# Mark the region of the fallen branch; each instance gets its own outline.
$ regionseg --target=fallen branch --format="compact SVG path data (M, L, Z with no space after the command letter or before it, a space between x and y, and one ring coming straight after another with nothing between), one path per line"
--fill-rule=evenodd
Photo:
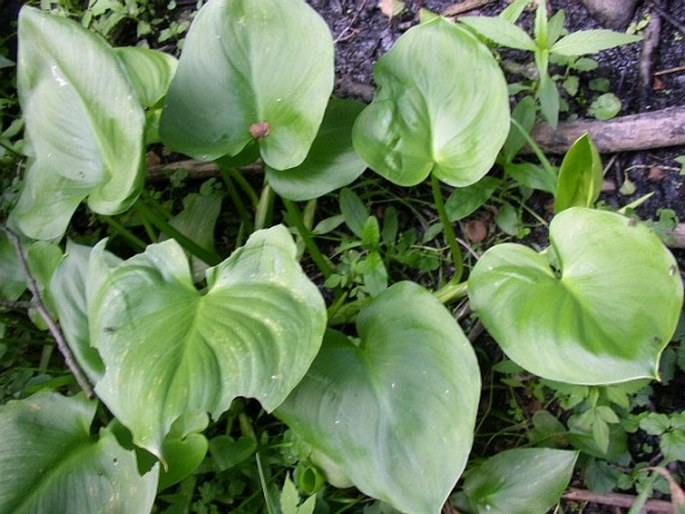
M586 132L590 134L600 153L615 153L625 151L633 151L680 145L685 145L685 105L640 114L624 116L605 121L593 120L582 120L560 123L556 130L546 124L537 125L531 135L546 153L557 154L564 154L575 140Z
M608 505L617 507L630 508L638 498L630 495L615 493L599 494L584 490L572 488L562 498L568 501L586 502L603 505ZM675 511L671 503L661 500L649 500L644 506L642 512L648 513L667 514L674 514Z

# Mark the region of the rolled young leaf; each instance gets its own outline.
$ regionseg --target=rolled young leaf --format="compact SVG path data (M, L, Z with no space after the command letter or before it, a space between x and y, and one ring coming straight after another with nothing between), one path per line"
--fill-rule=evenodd
M108 265L101 245L94 248L88 274L95 286L89 286L88 297L91 343L97 348L105 365L105 375L96 385L96 392L114 414L133 433L133 442L164 460L163 441L175 423L179 432L186 435L186 420L208 411L215 419L226 410L236 396L256 398L268 412L277 407L301 379L318 352L326 322L325 304L317 288L304 274L296 259L296 247L286 228L280 226L253 233L247 243L219 265L207 271L207 291L203 294L193 286L186 254L174 240L149 246L145 252L119 264Z
M172 82L161 121L160 132L163 140L169 147L202 160L212 160L226 155L235 156L251 141L258 139L261 155L265 163L275 169L290 169L303 162L316 135L333 88L334 74L334 55L332 37L324 20L302 0L210 0L198 13L186 37L177 73Z
M502 244L489 249L474 267L468 283L471 305L488 331L512 360L530 372L545 378L562 382L591 385L611 384L641 378L657 378L660 355L674 333L683 301L683 288L675 259L656 236L645 226L618 214L572 206L554 217L550 225L550 246L543 255L518 244Z
M433 173L440 180L452 186L464 187L478 181L491 167L509 132L509 105L507 87L502 71L488 49L465 29L442 18L437 17L407 31L387 54L380 58L373 73L377 89L373 102L361 113L353 128L353 143L356 150L372 169L393 183L404 186L416 185Z
M333 331L327 333L323 347L304 379L275 413L289 425L293 431L314 448L311 458L327 470L334 469L337 475L331 479L340 484L346 483L343 474L364 493L382 500L407 513L438 513L462 471L471 447L477 407L480 394L480 374L473 349L452 316L428 291L411 282L400 282L381 293L358 315L357 328L361 341L356 343L341 333Z
M159 465L142 476L138 474L136 454L120 446L112 432L107 428L102 428L97 436L92 436L90 428L97 406L97 401L88 401L81 395L70 398L46 390L20 401L11 401L0 408L0 512L13 514L76 513L149 514L156 496Z
M587 133L575 141L566 154L560 167L555 198L555 212L558 213L570 207L576 206L583 207L592 207L601 192L603 181L603 168L600 155L596 147Z
M138 195L143 182L143 135L145 117L134 90L111 48L100 38L72 21L26 6L21 9L18 28L19 54L17 74L19 95L26 127L26 134L32 153L19 201L10 215L10 223L33 239L61 238L78 204L87 197L89 207L100 214L116 214L128 208Z

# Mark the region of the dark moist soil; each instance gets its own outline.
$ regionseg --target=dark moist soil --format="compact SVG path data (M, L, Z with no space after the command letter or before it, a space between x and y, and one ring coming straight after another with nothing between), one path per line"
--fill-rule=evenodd
M317 10L329 24L336 42L336 75L339 86L337 93L346 96L368 97L368 86L373 86L373 66L381 56L387 52L402 33L418 23L418 12L422 7L440 13L455 2L448 0L407 0L405 11L391 20L380 11L377 0L309 0L309 4ZM610 163L606 176L615 191L603 193L602 200L615 207L622 207L650 193L651 197L637 209L637 214L644 219L658 219L660 209L672 209L681 221L685 221L685 176L679 174L679 166L673 158L685 154L685 145L649 151L628 152L603 156L605 164ZM676 71L659 75L644 96L640 91L638 70L643 46L638 43L603 52L593 57L600 63L598 69L581 75L582 83L586 84L590 79L602 77L610 80L612 92L620 98L623 106L621 115L631 114L685 105L685 71ZM653 67L654 72L668 71L685 65L685 34L666 19L662 19L660 36ZM548 6L551 13L562 9L566 11L566 26L569 31L609 28L590 14L584 5L577 0L548 0ZM685 3L680 0L662 2L662 9L681 25L685 25ZM464 15L494 15L502 11L508 4L505 0L497 0L480 9L472 11ZM570 100L571 111L562 114L562 120L568 117L587 117L587 99L584 106ZM638 22L649 12L656 16L651 3L646 1L639 4L631 21ZM685 250L675 250L681 269L685 271ZM634 192L627 194L619 192L627 179L634 187ZM532 16L529 12L522 17L523 26L530 25Z

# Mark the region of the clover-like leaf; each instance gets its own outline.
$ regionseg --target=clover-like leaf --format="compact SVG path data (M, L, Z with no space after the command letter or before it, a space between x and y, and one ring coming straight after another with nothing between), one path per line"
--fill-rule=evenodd
M657 237L645 226L618 214L573 206L556 215L550 226L550 247L541 255L522 245L502 244L489 249L474 267L468 283L471 304L486 328L511 359L530 372L546 378L562 382L592 385L617 383L639 378L656 377L659 357L675 330L683 299L683 288L676 261Z
M72 21L25 6L19 16L18 36L19 40L18 89L32 155L19 200L11 214L10 223L34 239L54 239L62 236L75 209L87 196L89 208L103 214L115 214L127 209L136 198L142 186L144 112L138 102L135 92L112 49L99 37Z
M305 160L297 167L286 170L276 170L266 165L265 170L269 183L280 196L294 201L311 200L347 185L357 179L366 168L366 164L357 154L352 146L351 132L355 119L365 106L358 101L333 98L330 101L318 133Z
M305 158L316 135L333 87L334 75L334 58L332 37L324 20L302 0L210 0L198 13L186 37L177 73L172 82L161 121L160 132L163 140L169 147L203 160L216 159L225 155L236 155L251 141L258 138L262 160L274 169L288 169L299 165Z
M373 170L394 183L404 186L416 185L428 177L431 172L441 181L454 186L463 187L478 181L490 169L509 132L509 106L506 82L499 66L487 48L465 29L442 18L437 17L407 31L387 54L380 58L375 68L374 78L378 88L373 102L361 113L353 129L353 144L359 154Z
M188 434L186 423L199 413L208 412L216 419L237 396L257 398L268 412L277 407L302 378L318 351L326 322L325 304L317 288L304 274L296 259L296 248L287 230L281 226L253 233L246 244L225 261L207 272L207 291L203 294L194 288L185 252L174 240L149 246L146 251L104 272L106 254L97 246L90 261L90 277L100 284L88 294L91 343L97 348L105 365L105 376L96 384L96 392L118 418L132 433L134 442L164 460L163 441L174 423L179 433Z
M418 513L437 513L463 470L472 442L475 417L480 391L480 374L473 350L452 316L430 293L414 283L401 282L381 293L358 316L357 327L361 342L357 343L339 332L329 331L319 354L304 379L275 413L314 449L311 459L321 462L324 468L341 470L362 492L387 502L403 512ZM344 477L337 476L335 482L344 483Z
M157 490L158 465L141 477L138 473L135 453L120 446L112 432L106 428L101 429L97 438L91 434L90 427L96 410L97 402L87 400L81 395L69 398L47 390L20 401L11 401L0 408L0 512L18 514L97 512L120 514L147 514L151 510Z

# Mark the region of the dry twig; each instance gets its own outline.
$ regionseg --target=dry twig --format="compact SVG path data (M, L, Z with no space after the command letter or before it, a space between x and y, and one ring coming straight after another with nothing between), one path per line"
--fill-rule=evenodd
M29 266L19 235L12 230L0 224L0 229L11 239L16 249L23 270L27 278L27 286L33 297L33 303L31 306L35 308L47 325L50 332L55 340L58 347L64 358L66 364L74 376L78 384L90 400L95 397L93 388L68 345L57 323L52 317L47 309L44 302L38 285L35 278L31 272Z
M462 14L478 8L488 4L494 0L464 0L451 5L444 9L441 13L444 16L454 16Z
M614 493L604 494L599 494L584 490L572 488L562 497L567 501L586 502L596 504L614 506L618 507L629 508L633 505L637 498L630 495ZM664 514L674 514L673 506L668 502L661 500L649 500L643 508L643 512L647 513Z

